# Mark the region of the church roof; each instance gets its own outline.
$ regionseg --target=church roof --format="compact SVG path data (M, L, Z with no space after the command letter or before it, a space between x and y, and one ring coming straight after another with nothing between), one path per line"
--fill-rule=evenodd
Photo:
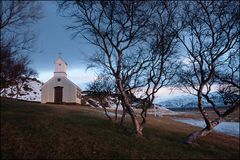
M62 57L58 57L55 61L55 63L60 60L61 61L65 63L67 65L69 65L65 62L67 61L64 61Z

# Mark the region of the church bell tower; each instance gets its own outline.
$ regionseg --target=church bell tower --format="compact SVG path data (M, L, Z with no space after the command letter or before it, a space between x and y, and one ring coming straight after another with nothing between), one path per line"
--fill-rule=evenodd
M55 69L54 76L65 76L66 78L67 74L66 72L67 68L67 64L60 56L55 62Z

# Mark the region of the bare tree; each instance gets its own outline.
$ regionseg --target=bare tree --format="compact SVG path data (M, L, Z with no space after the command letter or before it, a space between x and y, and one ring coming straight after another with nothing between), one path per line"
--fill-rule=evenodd
M134 53L137 51L132 48L136 48L137 44L140 45L141 41L145 38L146 31L146 27L149 17L153 11L151 3L130 1L118 1L114 2L110 1L90 2L82 2L79 1L75 2L68 2L60 4L60 8L65 9L65 13L70 17L73 18L73 25L67 27L75 32L74 36L78 36L80 34L88 40L92 44L93 44L99 48L98 52L95 56L94 60L97 65L106 69L115 79L119 93L121 97L122 104L126 109L132 120L134 130L137 135L142 135L139 122L130 102L126 89L128 84L126 82L128 78L125 75L126 68L131 69L131 73L128 77L132 76L137 73L138 66L126 66L131 64L127 62L127 58L138 59L139 54ZM135 61L135 64L140 64Z
M109 105L107 99L109 96L113 95L115 83L113 83L113 80L105 75L100 74L94 82L89 83L87 89L90 94L88 95L95 97L93 98L97 98L98 102L100 103L104 110L105 114L108 119L112 121L112 119L109 115L106 108L110 106L107 105Z
M184 11L184 17L187 25L186 29L179 38L186 50L186 56L183 63L183 66L179 74L181 86L191 93L197 95L198 101L198 107L207 126L202 130L190 134L185 142L187 143L191 143L195 140L210 133L214 127L220 123L222 119L228 115L230 110L228 110L222 113L216 108L215 103L210 99L209 95L213 88L213 85L218 84L218 79L223 80L223 77L218 73L222 73L221 68L224 67L224 63L228 60L231 54L238 52L237 42L239 37L239 2L233 1L198 1L194 2L185 2ZM211 120L202 104L202 99L205 98L211 105L217 116L216 119ZM237 107L237 104L232 107ZM229 77L231 82L233 80Z
M178 42L179 42L177 37L179 33L182 29L182 25L179 22L179 18L177 13L179 12L179 3L177 2L168 3L164 1L160 1L155 4L156 6L153 18L152 18L150 24L151 32L147 39L148 46L144 46L148 56L147 61L147 68L142 68L144 73L138 78L146 82L142 86L141 96L142 106L142 111L141 113L142 121L140 125L140 129L142 130L146 122L147 113L147 109L155 105L154 104L155 94L163 87L170 85L175 75L180 63L178 61L179 53L177 52L178 46Z
M16 85L22 78L22 80L28 76L35 76L36 72L29 68L28 66L30 62L28 55L25 53L30 53L33 48L33 44L35 37L33 33L29 27L42 17L41 12L41 6L39 2L23 1L1 1L0 4L1 11L0 12L1 19L0 20L1 38L0 36L1 58L1 93L3 90L3 88L7 88L10 85Z
M27 51L33 48L32 44L35 36L31 32L29 27L42 17L41 8L41 6L39 2L24 1L3 1L0 3L1 5L1 12L0 14L1 18L0 22L1 36L1 48L5 50L10 49L12 53L24 51Z
M16 91L16 97L17 99L19 95L24 83L30 78L37 76L37 74L34 70L29 67L30 60L28 56L24 55L21 55L15 56L9 51L7 51L1 50L1 70L0 74L1 80L1 93L2 95L6 94L4 93L6 88L11 87L13 90L15 87Z

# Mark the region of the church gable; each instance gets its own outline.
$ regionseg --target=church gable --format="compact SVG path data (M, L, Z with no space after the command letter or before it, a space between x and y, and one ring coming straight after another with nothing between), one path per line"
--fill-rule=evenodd
M48 86L50 85L51 87L60 86L64 87L65 86L72 86L77 88L78 86L76 85L67 78L65 77L59 77L55 76L53 77L42 86L43 87Z
M62 58L58 58L55 62L55 67L54 76L49 80L42 86L42 103L81 103L81 91L79 87L67 78L67 73L66 75L67 68L67 64Z

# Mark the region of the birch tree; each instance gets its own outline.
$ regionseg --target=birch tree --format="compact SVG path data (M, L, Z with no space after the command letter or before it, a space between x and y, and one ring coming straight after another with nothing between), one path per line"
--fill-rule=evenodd
M150 23L151 33L147 39L148 44L145 48L145 52L147 52L148 58L147 67L144 72L143 76L145 84L144 83L141 96L142 106L142 110L141 115L142 119L141 124L141 129L143 129L146 122L147 112L148 108L153 107L156 93L161 90L162 87L170 86L174 79L176 75L176 71L180 64L179 57L178 42L179 44L178 35L181 31L183 26L179 18L178 12L180 11L179 4L178 2L173 2L169 3L164 1L156 2L156 9Z
M179 65L176 65L177 60L176 51L178 41L177 36L180 30L176 17L178 2L168 3L164 1L159 2L129 1L118 1L114 2L106 1L98 2L66 2L60 4L60 9L64 10L65 16L73 19L73 24L68 26L69 29L74 31L74 37L81 35L91 43L99 48L98 52L91 58L92 66L103 70L104 74L111 75L115 80L123 110L121 121L122 123L126 113L130 115L134 128L135 135L141 135L146 121L147 109L152 106L156 93L164 86L168 85L175 74L175 68ZM134 112L132 103L139 91L143 93L140 98L142 111L141 114L142 122L139 121L135 112Z
M64 10L65 16L70 16L73 20L73 24L67 28L74 31L74 36L82 35L86 39L92 44L98 47L98 51L94 58L95 64L97 64L99 68L103 67L108 73L113 76L116 82L122 105L130 116L134 127L134 133L137 135L142 135L139 122L130 102L126 89L127 85L125 83L130 76L136 74L141 64L137 61L140 56L132 49L141 44L141 42L145 37L147 31L145 26L146 26L153 10L151 4L141 1L136 2L134 1L103 1L97 2L87 1L89 2L81 1L75 2L67 2L60 4L60 8ZM126 66L129 65L128 60L129 57L136 60L135 65L131 64L132 67L127 67L131 69L131 75L125 76Z
M185 62L179 74L181 86L191 93L196 94L198 102L198 108L205 122L206 126L203 130L195 132L189 135L185 142L189 144L200 137L208 135L212 131L214 127L218 125L234 108L239 107L239 105L234 105L222 114L216 107L214 103L209 96L209 94L212 90L214 84L218 84L218 80L223 81L224 78L218 73L223 73L224 65L229 59L230 55L238 53L239 29L239 2L233 1L195 1L193 2L184 2L184 9L185 11L183 16L186 20L186 29L179 38L186 51ZM217 116L217 119L211 119L202 105L203 97L211 104L213 109ZM229 82L232 82L234 76L228 78Z

